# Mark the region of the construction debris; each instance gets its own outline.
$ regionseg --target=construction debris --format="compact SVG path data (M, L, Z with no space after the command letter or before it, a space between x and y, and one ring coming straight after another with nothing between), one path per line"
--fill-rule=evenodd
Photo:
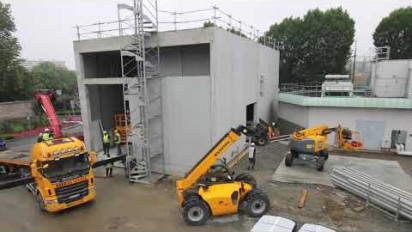
M385 209L385 212L392 212L396 221L400 215L408 219L412 220L412 194L388 184L373 178L361 172L351 168L344 167L340 167L334 169L331 175L331 181L334 186L339 187L365 199L367 203L379 209Z
M308 192L308 190L307 189L303 189L302 192L301 196L298 203L298 208L303 208L305 204Z

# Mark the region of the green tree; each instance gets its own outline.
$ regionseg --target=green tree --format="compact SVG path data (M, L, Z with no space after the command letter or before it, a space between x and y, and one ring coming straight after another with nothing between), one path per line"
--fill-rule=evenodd
M402 8L392 11L388 17L383 18L375 30L373 35L374 43L375 47L390 46L390 59L412 59L412 7L408 7L406 8Z
M27 97L27 93L25 90L28 84L29 78L28 72L20 65L19 55L21 48L16 37L12 36L16 29L11 13L10 5L0 2L0 101L7 101L23 99Z
M318 9L308 11L301 19L300 17L294 18L292 17L284 19L282 22L271 25L265 36L270 36L280 43L280 82L314 82L323 81L325 74L339 74L347 72L345 66L351 54L351 46L354 40L354 21L341 7L323 12Z
M203 27L206 27L204 28L208 27L212 27L216 26L215 23L214 23L210 21L206 21L203 23Z
M51 62L43 62L38 65L34 67L31 72L32 80L32 90L49 89L62 90L64 94L69 95L73 95L77 90L77 83L76 76L75 72L67 69L68 68L58 66Z

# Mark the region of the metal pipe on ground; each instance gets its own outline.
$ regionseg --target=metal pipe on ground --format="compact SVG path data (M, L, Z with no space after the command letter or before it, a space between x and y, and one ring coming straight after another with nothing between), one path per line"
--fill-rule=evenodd
M412 221L412 194L371 177L357 170L346 167L339 167L334 169L331 175L331 181L334 186L345 190L365 199L369 204L386 210L392 212L396 221L400 215Z

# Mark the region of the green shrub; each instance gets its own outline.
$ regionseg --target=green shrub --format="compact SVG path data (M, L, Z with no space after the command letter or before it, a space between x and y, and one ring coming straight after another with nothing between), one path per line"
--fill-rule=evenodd
M5 140L9 140L14 138L13 134L0 134L0 138L1 138Z

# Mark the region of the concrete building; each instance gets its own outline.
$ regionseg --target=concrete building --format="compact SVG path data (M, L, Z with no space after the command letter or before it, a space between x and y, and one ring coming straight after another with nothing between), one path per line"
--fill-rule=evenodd
M274 119L277 102L279 51L248 39L238 36L218 27L211 27L184 30L160 32L152 35L146 39L146 47L150 47L157 43L160 48L160 77L148 79L148 91L151 102L149 109L150 144L152 152L163 152L165 173L180 174L187 171L232 127L243 124L248 120L256 122L261 118L270 121ZM74 47L85 142L90 149L101 150L101 145L99 120L105 129L114 128L114 114L124 112L123 101L120 52L125 36L75 41ZM244 138L227 153L228 159L244 147Z
M395 143L400 143L404 144L407 151L412 151L412 116L412 99L411 95L412 71L411 73L412 62L407 60L383 60L373 64L371 83L372 97L367 97L359 91L355 91L353 97L322 97L318 94L313 94L308 95L301 91L292 91L284 92L279 94L279 116L283 122L283 131L289 132L299 127L303 127L307 128L322 124L325 124L332 127L340 124L344 126L358 131L365 148L373 150L378 150L382 148L395 148ZM329 139L330 144L334 142L335 137L333 133Z

